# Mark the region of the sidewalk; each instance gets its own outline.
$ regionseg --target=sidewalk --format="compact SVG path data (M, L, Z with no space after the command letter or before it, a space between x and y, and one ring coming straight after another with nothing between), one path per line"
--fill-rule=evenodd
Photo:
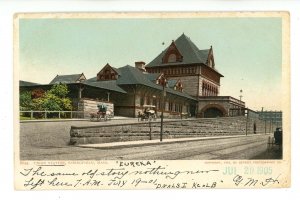
M20 120L20 123L24 123L41 122L56 122L73 121L90 121L90 119L88 118L83 118L81 119L75 118L71 119L41 119L25 120ZM119 120L132 119L136 119L134 118L125 117L119 116L116 116L110 120ZM110 121L109 119L108 121Z
M250 137L264 135L264 134L253 134L249 135L246 135L224 136L201 137L185 138L168 139L164 139L161 143L159 139L151 140L130 141L122 142L102 143L98 144L86 144L76 145L75 147L87 148L104 149L122 148L127 147L133 147L144 146L153 145L166 144L179 143L193 141L211 140L220 139L232 138L243 137Z

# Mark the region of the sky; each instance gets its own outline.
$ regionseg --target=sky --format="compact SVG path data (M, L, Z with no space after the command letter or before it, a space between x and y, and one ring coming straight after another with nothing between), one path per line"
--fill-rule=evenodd
M282 41L281 18L245 18L227 18L159 18L135 19L20 19L19 34L19 52L20 80L46 84L50 82L56 75L75 74L84 73L87 78L92 78L108 63L112 66L118 68L128 64L134 66L134 62L141 61L148 63L183 33L189 37L200 49L208 49L212 44L214 54L215 68L222 74L220 96L231 96L238 99L242 89L242 99L250 109L259 110L264 106L264 110L282 110L281 100L282 92L281 82L282 70Z

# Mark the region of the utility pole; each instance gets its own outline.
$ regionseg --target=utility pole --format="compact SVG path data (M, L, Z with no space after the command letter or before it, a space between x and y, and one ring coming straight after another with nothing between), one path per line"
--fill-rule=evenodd
M249 115L249 111L247 107L247 111L246 122L246 135L247 137L248 127L248 123Z
M163 92L162 97L162 105L161 118L161 122L160 137L160 142L162 142L163 134L163 121L164 115L165 103L165 99L166 93L165 89L167 82L166 78L163 76L162 75L161 80L162 78L161 83L163 87L162 94Z

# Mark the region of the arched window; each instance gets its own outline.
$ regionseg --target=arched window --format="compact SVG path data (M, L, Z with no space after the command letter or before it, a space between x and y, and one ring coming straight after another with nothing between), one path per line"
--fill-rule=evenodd
M168 58L168 61L169 63L176 62L176 55L174 54L170 54Z

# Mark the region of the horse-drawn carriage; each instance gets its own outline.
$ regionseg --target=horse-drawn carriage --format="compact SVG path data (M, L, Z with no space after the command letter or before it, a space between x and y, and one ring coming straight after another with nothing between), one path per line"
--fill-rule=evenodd
M93 121L100 121L104 120L105 121L109 120L114 117L114 115L113 110L103 103L97 105L98 109L98 111L96 112L90 113L90 120Z
M156 112L156 107L152 105L144 105L143 108L143 112L140 112L139 110L138 115L138 121L142 120L141 121L147 120L151 121L152 120L156 120L157 117Z

